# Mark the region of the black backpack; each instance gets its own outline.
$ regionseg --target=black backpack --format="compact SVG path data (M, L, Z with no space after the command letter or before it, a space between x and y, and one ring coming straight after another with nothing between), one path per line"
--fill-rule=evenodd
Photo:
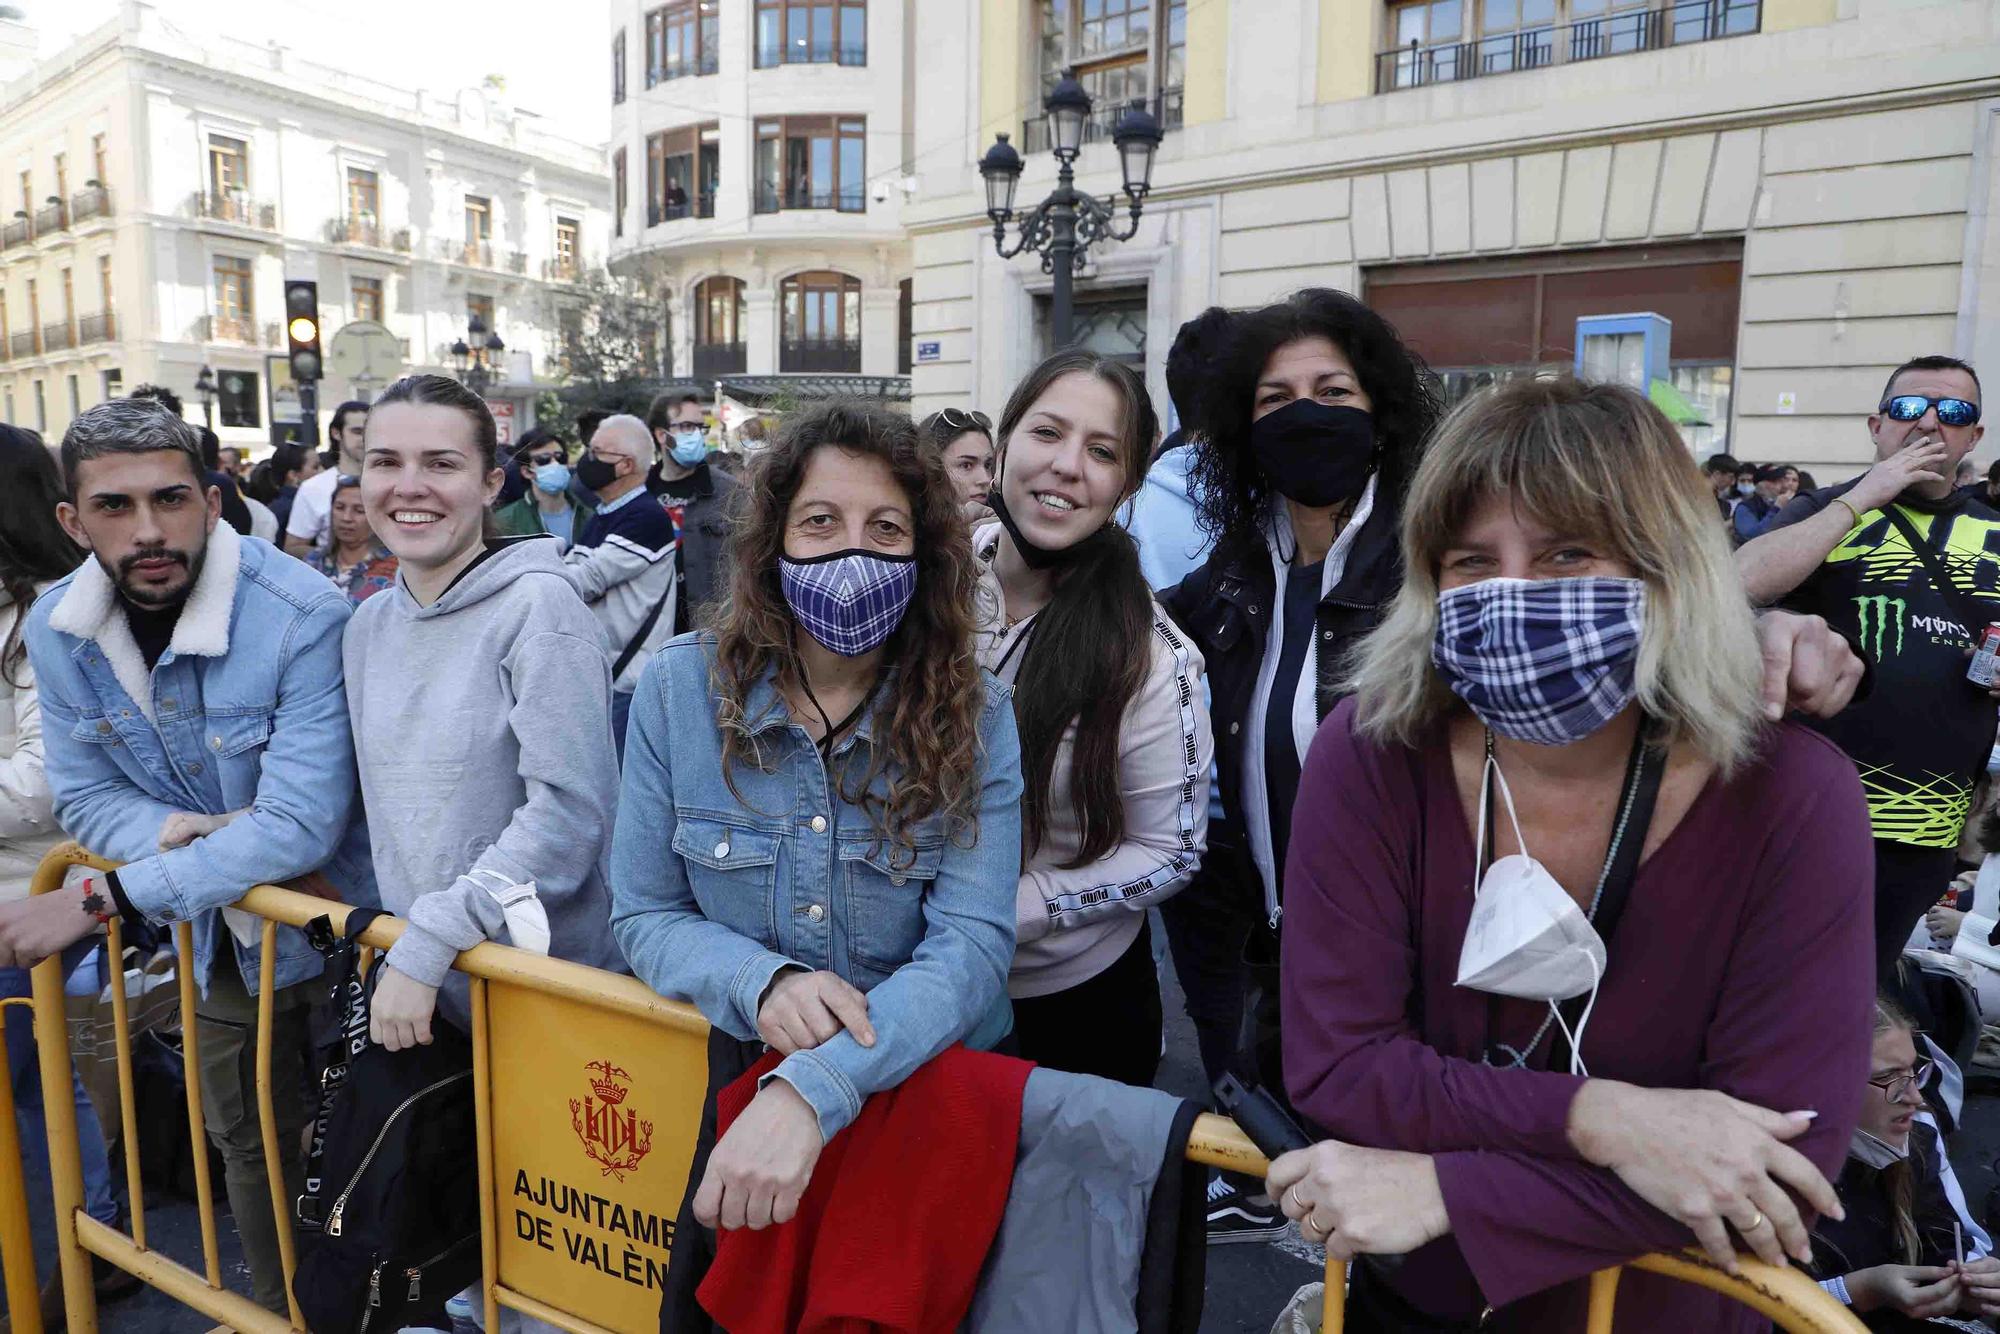
M307 937L327 958L334 1012L343 1018L341 1029L327 1049L321 1103L306 1168L306 1192L297 1200L298 1257L292 1290L310 1329L320 1334L376 1334L440 1315L445 1301L478 1279L481 1267L474 1099L470 1041L451 1024L436 1019L433 1044L391 1053L368 1040L369 1004L381 959L363 982L359 975L357 938L379 914L368 908L350 912L345 937L336 937L326 916L309 923Z

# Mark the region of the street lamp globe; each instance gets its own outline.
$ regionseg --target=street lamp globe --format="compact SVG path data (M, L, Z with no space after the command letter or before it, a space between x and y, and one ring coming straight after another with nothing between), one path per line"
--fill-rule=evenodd
M453 342L449 349L449 353L453 360L455 367L462 372L468 368L471 354L471 349L463 339L458 339Z
M217 391L215 379L211 368L205 364L200 367L194 383L196 395L205 401L213 399Z
M1002 132L997 134L995 143L979 162L979 170L985 182L988 215L997 224L1004 224L1012 214L1015 195L1024 167L1020 153L1011 145L1009 133Z
M1044 108L1049 120L1053 152L1060 158L1071 161L1079 154L1087 122L1093 107L1092 99L1072 73L1066 73L1045 98Z
M1156 153L1163 138L1163 131L1157 119L1145 109L1143 103L1135 100L1119 120L1114 130L1113 139L1120 156L1126 193L1135 201L1143 200L1150 190L1152 172Z
M506 346L497 330L489 334L485 342L484 347L489 354L497 355L505 351Z

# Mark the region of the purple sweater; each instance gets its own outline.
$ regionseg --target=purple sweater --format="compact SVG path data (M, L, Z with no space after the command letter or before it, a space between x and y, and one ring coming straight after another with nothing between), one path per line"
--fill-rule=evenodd
M1406 1298L1437 1315L1472 1315L1487 1303L1508 1309L1500 1329L1580 1329L1587 1274L1644 1253L1693 1245L1691 1232L1640 1200L1611 1173L1582 1161L1566 1138L1569 1103L1582 1081L1565 1073L1491 1068L1479 1063L1489 1035L1518 1042L1533 1033L1547 1007L1456 987L1455 975L1472 899L1473 851L1442 728L1420 749L1376 746L1353 735L1351 699L1320 728L1304 767L1285 882L1282 984L1285 1081L1298 1109L1331 1134L1360 1144L1434 1154L1452 1234L1408 1257L1396 1282ZM1831 1178L1840 1168L1866 1085L1872 993L1872 848L1861 788L1850 760L1817 734L1788 724L1770 732L1760 757L1727 782L1710 781L1668 839L1640 866L1582 1047L1592 1074L1652 1087L1712 1088L1775 1110L1817 1109L1815 1127L1794 1144ZM1767 1331L1769 1321L1702 1290L1634 1272L1620 1283L1618 1331Z

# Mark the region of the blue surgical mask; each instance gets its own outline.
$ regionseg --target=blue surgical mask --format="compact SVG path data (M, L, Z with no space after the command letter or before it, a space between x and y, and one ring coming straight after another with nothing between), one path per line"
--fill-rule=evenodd
M566 464L559 462L549 462L536 468L534 474L534 483L538 490L551 495L561 494L568 489L571 478L571 471Z
M670 452L673 462L684 467L691 467L699 464L705 459L708 451L705 433L700 427L675 431Z

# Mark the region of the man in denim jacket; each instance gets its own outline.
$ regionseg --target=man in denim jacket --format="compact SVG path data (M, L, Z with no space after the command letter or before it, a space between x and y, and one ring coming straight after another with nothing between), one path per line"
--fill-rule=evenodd
M344 595L305 565L219 522L218 492L204 486L196 431L158 403L115 399L78 416L63 438L62 461L69 498L57 510L66 531L95 557L37 600L24 635L41 692L47 766L61 827L99 854L126 864L105 883L0 906L0 964L28 965L79 939L110 913L102 888L135 930L192 922L201 999L197 1026L207 1127L225 1162L227 1189L260 1304L282 1314L285 1295L253 1090L259 923L226 906L254 885L324 873L348 902L375 902L341 676L341 637L350 612ZM306 1112L300 1095L309 995L320 961L297 930L279 931L274 957L273 1082L279 1143L296 1148ZM296 1159L285 1173L288 1197L302 1190Z

